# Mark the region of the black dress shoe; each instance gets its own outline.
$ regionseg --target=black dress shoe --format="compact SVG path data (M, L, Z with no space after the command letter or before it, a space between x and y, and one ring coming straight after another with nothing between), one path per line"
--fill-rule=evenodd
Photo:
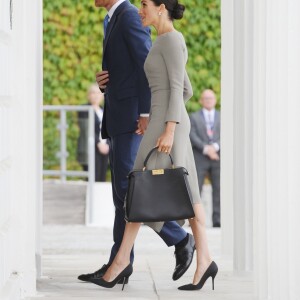
M94 282L91 280L98 279L99 279L103 277L107 270L110 266L110 264L104 264L101 268L93 273L83 274L79 275L78 278L80 280L88 282ZM126 285L128 282L128 278L126 278L125 283ZM122 282L121 282L119 283L124 283Z
M173 280L177 280L187 271L191 264L193 259L193 255L196 248L195 247L195 242L194 237L190 234L188 234L188 240L186 245L180 248L176 248L175 252L176 262L176 266L173 275Z

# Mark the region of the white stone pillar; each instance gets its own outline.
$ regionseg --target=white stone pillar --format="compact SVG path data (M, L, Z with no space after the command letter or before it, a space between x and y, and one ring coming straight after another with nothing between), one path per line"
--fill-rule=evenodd
M222 5L230 4L222 12L222 18L233 19L233 26L222 26L223 38L232 37L232 43L223 43L222 52L231 54L224 59L231 60L222 64L222 86L233 86L233 101L228 92L222 95L222 115L223 123L232 118L232 133L227 125L222 131L222 148L226 147L226 143L229 139L227 148L232 147L233 153L222 153L222 161L233 158L233 169L232 180L227 178L223 182L233 186L234 238L234 270L244 271L251 270L253 264L255 285L254 299L265 300L299 300L300 290L298 271L300 267L300 237L298 232L300 227L300 201L299 178L300 162L299 152L300 146L300 128L299 124L300 100L298 88L300 80L300 23L299 18L300 0L269 0L237 1L223 0ZM227 170L223 168L222 173L225 177ZM233 2L233 9L229 8Z
M257 299L292 300L299 299L300 289L298 271L300 267L299 255L300 251L299 237L300 219L298 213L300 209L299 175L300 161L298 152L300 145L299 113L300 109L299 95L300 69L300 24L299 20L300 4L299 0L256 0L254 6L254 43L253 47L254 59L253 63L254 69L253 101L254 115L254 122L253 153L254 157L253 174L254 183L253 187L254 215L254 266L256 286L255 292Z
M41 252L39 242L39 229L41 229L41 221L40 203L42 203L41 195L42 177L41 173L42 167L42 138L41 134L42 126L42 43L41 35L42 31L42 1L35 1L26 3L20 0L14 0L14 9L15 43L14 47L15 65L14 80L13 84L15 95L15 101L14 105L15 117L12 126L15 139L12 153L14 160L12 181L13 185L12 196L15 200L13 210L14 218L18 221L16 225L18 230L19 238L16 244L18 251L21 247L23 250L19 255L19 260L16 260L14 269L22 276L22 295L32 295L35 291L35 284L36 278L40 270L36 270L36 263L40 263L40 258Z
M232 256L234 268L238 272L250 271L252 267L252 230L253 226L252 215L252 190L251 186L252 180L252 126L247 125L253 123L252 102L252 57L251 48L253 43L252 26L252 2L245 0L234 1L230 0L222 0L222 128L222 167L221 171L222 209L222 230L223 252Z
M221 11L222 16L221 20L222 34L222 52L221 60L222 64L221 75L221 102L222 106L221 113L221 147L222 151L221 164L221 215L222 237L222 254L232 259L233 257L233 185L233 120L232 116L233 106L233 62L234 58L233 51L234 29L233 16L233 0L222 0Z
M36 287L36 253L39 248L39 231L35 223L40 222L40 216L37 212L37 204L41 202L42 140L41 136L42 124L42 111L41 107L42 101L41 85L42 77L42 0L26 2L19 0L13 0L12 29L10 27L9 0L1 0L0 7L0 52L2 50L0 74L1 83L0 96L1 117L0 124L0 141L1 145L0 156L0 199L0 299L22 299L35 293Z

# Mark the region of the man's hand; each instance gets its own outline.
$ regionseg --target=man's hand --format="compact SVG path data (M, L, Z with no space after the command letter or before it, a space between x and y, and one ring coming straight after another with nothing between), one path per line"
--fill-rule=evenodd
M109 75L108 71L101 71L96 73L96 80L100 89L104 89L106 88L106 84L109 80Z
M140 135L144 134L147 128L149 120L149 117L141 117L141 115L138 121L137 127L138 127L136 131L134 132L139 135Z
M218 154L214 146L212 145L206 145L205 148L204 152L206 156L207 155L211 160L218 160L220 159Z
M107 155L109 152L109 146L108 144L99 142L97 145L97 146L99 153L104 154L102 155Z
M215 152L216 153L213 153L208 157L212 160L216 160L216 161L220 160L219 155Z

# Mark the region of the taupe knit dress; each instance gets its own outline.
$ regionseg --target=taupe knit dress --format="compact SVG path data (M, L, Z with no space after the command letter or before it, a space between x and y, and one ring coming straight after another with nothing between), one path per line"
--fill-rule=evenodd
M166 121L173 121L177 122L171 154L174 160L175 166L181 166L186 168L189 173L188 177L193 199L193 203L200 203L200 196L196 168L189 136L190 130L190 120L184 104L192 95L192 89L191 84L185 69L188 56L186 45L182 34L177 31L172 31L158 36L151 49L145 62L145 70L151 91L151 99L150 122L140 145L133 169L142 169L144 161L148 153L156 144L158 139L165 129ZM147 167L151 169L166 168L170 167L170 161L168 155L157 152L150 157ZM158 222L154 223L147 223L150 227L159 232L163 226L163 222ZM185 223L180 220L179 223Z

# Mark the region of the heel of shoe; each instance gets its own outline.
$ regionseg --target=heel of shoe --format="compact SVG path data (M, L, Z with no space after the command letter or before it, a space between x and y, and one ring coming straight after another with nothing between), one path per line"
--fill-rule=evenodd
M123 291L126 284L127 282L128 284L128 277L124 277L123 280L122 291Z
M212 277L212 290L214 290L214 278L216 277Z

